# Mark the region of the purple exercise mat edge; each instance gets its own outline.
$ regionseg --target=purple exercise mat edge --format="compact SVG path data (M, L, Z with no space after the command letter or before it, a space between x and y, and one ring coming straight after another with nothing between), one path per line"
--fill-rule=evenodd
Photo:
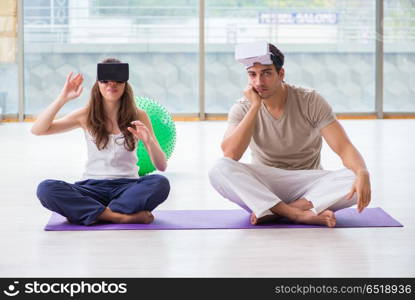
M240 209L235 210L166 210L154 211L155 221L151 224L124 224L100 223L89 226L78 225L67 222L66 218L54 212L44 229L45 231L76 231L111 230L180 230L213 229L256 229L289 228L328 228L324 226L287 223L277 223L258 225L252 225L249 221L249 213ZM353 208L344 209L336 212L337 223L335 228L377 227L403 227L403 225L392 217L381 208L367 208L360 214ZM215 219L221 221L215 223Z

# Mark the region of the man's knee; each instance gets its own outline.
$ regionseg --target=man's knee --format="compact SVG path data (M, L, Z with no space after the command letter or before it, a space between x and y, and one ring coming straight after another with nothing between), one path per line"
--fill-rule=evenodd
M239 162L226 157L225 157L218 159L210 169L208 173L211 183L215 182L215 179L219 176L227 176L232 174L235 170L241 166L241 163Z
M349 186L349 191L351 191L354 184L356 180L356 176L354 172L349 169L344 169L342 173L342 179L344 179L347 183L348 188ZM354 205L357 204L357 193L356 191L350 199L345 198L347 199L344 200L346 208Z
M349 207L357 204L358 203L358 199L356 191L353 196L349 199L346 199L346 203L347 207Z
M353 184L356 178L356 177L355 173L351 170L346 168L343 169L338 171L335 171L335 180L340 180L345 182L349 182L349 184Z
M357 204L357 194L355 193L349 200L346 195L344 198L343 196L343 198L335 203L329 207L328 208L329 210L336 211L347 208L351 207Z

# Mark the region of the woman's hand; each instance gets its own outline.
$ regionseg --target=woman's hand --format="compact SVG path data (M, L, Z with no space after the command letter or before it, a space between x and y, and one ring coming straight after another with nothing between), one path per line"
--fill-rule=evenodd
M36 135L43 135L54 134L77 128L81 126L80 120L85 114L83 109L71 113L57 120L54 120L59 110L69 101L80 96L83 90L82 83L84 79L82 75L78 74L72 78L73 72L70 72L67 77L63 88L58 96L43 112L39 114L35 122L32 127L32 133Z
M61 97L67 102L78 97L79 97L83 90L82 84L84 79L82 75L78 74L72 78L73 72L70 72L68 76L67 77L65 84L60 94Z
M130 123L135 126L135 129L131 127L126 128L133 134L136 139L137 143L140 139L146 146L152 140L152 136L149 130L145 124L139 121L134 121Z
M158 169L156 170L165 171L167 167L167 161L166 156L159 144L153 131L151 122L146 112L139 109L137 109L137 115L140 121L136 120L131 122L132 126L127 128L133 135L137 141L140 140L143 142L146 149L153 165Z

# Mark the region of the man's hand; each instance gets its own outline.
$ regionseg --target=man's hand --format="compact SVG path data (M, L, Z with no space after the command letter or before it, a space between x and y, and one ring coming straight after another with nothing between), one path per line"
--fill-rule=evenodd
M259 94L258 93L251 84L248 84L243 93L244 93L245 98L249 100L253 106L254 105L260 106L262 102L262 100Z
M362 210L367 207L371 200L371 188L369 174L366 170L361 172L357 173L356 178L351 190L347 196L348 200L352 198L355 192L356 194L357 192L357 198L358 204L357 208L359 212L360 212L364 211Z

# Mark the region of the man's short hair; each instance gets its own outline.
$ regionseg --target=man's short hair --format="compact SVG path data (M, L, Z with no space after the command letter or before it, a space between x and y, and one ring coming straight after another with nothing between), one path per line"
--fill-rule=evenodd
M284 54L274 45L269 43L269 49L271 53L276 57L273 58L277 61L274 61L274 65L277 71L278 72L279 72L284 64Z

